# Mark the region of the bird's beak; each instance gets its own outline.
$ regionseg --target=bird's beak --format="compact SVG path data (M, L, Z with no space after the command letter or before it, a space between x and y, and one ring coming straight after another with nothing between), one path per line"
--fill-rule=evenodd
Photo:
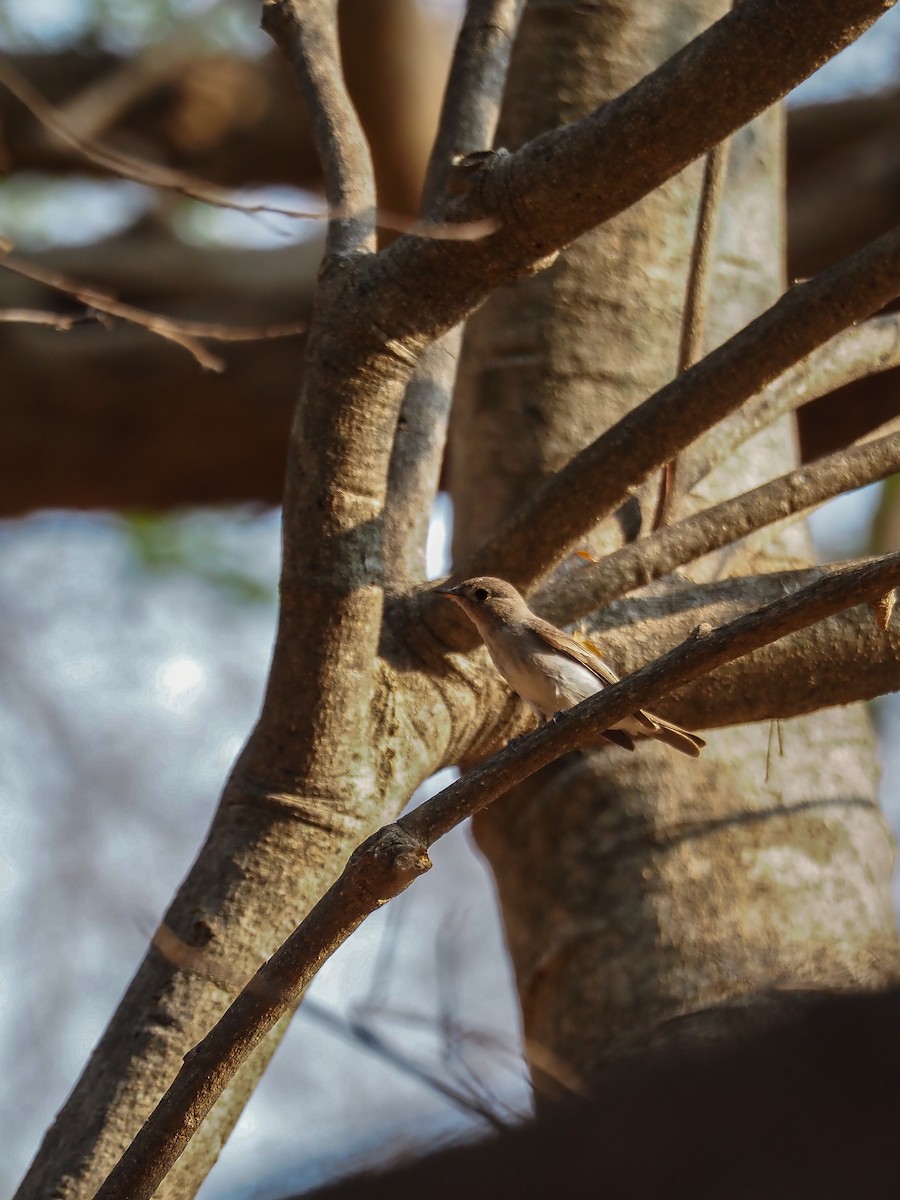
M433 589L433 594L453 600L459 600L460 596L460 592L458 587L445 586Z

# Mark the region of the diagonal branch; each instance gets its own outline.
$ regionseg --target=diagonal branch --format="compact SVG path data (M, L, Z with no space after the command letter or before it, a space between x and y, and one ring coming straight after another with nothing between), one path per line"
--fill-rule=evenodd
M458 575L500 574L526 589L547 573L581 537L618 507L645 477L759 391L764 385L845 327L877 310L900 292L900 233L897 229L813 279L790 289L778 302L690 370L675 379L590 444L544 485L459 571Z
M900 687L900 631L895 621L885 633L868 607L859 607L844 611L761 648L721 668L666 697L661 711L691 728L708 729L779 718L788 719L825 708L869 700ZM699 624L720 626L831 575L836 567L819 567L739 577L699 584L673 579L657 592L634 594L613 602L591 621L590 636L616 671L625 675L671 649Z
M307 106L325 181L325 192L330 212L325 254L336 255L375 250L376 241L376 198L374 173L368 144L346 89L341 68L337 24L337 0L264 0L261 23L291 66Z
M900 313L894 312L873 318L859 325L849 327L772 382L729 421L714 428L686 453L683 460L684 487L686 492L695 487L747 440L785 414L859 379L900 366Z
M900 469L900 432L833 454L789 472L775 480L698 513L619 550L560 579L551 582L541 596L541 611L557 624L568 624L689 562L740 539L757 530L844 493L887 477Z
M797 593L713 631L696 630L693 636L659 660L576 706L565 722L546 724L515 749L508 747L405 816L367 839L351 856L343 872L286 942L258 971L211 1032L188 1055L174 1082L99 1191L94 1200L149 1200L238 1068L284 1013L291 1009L320 967L372 912L400 893L431 866L427 850L438 839L541 768L571 750L590 743L597 733L671 690L780 637L856 604L875 600L900 582L899 552L859 567L841 569Z
M434 301L425 312L412 286L391 308L399 330L436 334L450 328L482 302L491 289L536 271L567 243L630 206L780 98L860 34L894 4L895 0L792 0L789 18L781 0L745 0L632 89L580 120L537 137L515 152L487 162L447 218L467 222L494 215L500 223L496 232L479 240L440 242L410 236L399 238L371 269L427 288Z
M166 190L226 210L236 211L250 216L275 215L315 221L323 216L321 212L246 203L235 200L230 190L177 169L151 162L106 146L75 131L66 118L6 59L0 56L0 82L53 136L73 149L85 160L115 176L147 186Z
M222 359L208 351L200 339L204 338L227 342L242 342L297 335L305 331L305 323L260 327L244 327L172 318L121 302L108 293L60 273L9 255L13 243L0 235L0 268L45 285L78 301L90 310L109 315L146 329L164 339L180 346L193 356L200 366L215 372L223 371L225 364ZM60 315L53 321L36 318L34 313L27 319L33 323L54 324L57 329L71 329L71 325L90 318L81 313L75 319Z
M427 346L408 385L393 447L385 521L385 556L388 573L399 583L425 577L424 555L431 508L439 482L463 328L458 326ZM441 116L423 190L422 228L441 222L454 169L465 170L464 158L487 150L493 142L513 43L523 0L469 0L452 60Z

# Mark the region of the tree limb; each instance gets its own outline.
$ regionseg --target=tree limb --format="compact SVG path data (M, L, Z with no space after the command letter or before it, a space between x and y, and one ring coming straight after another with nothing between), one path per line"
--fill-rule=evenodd
M223 360L209 352L199 339L204 338L228 342L252 341L276 337L292 336L304 332L306 324L281 325L264 328L240 327L204 322L175 319L147 311L119 301L109 294L53 271L10 255L13 243L9 239L0 237L0 268L43 284L67 295L92 309L118 318L146 329L164 339L180 346L193 356L201 367L219 373L224 367ZM86 319L83 313L65 325L66 318L60 315L54 323L57 329L69 328L74 322Z
M754 435L785 414L859 379L900 366L900 313L895 312L871 318L861 324L848 327L774 380L728 421L710 430L696 445L689 448L683 456L684 487L688 491L697 486L717 466Z
M346 88L341 70L337 23L337 0L264 0L261 23L291 66L307 105L325 181L325 192L330 211L326 256L375 250L376 199L374 173L369 148Z
M463 327L457 326L424 348L407 389L393 445L385 519L385 558L388 574L398 583L425 577L424 556L432 503L438 487ZM512 46L523 0L469 0L451 65L442 112L423 191L422 218L424 223L441 223L455 161L488 149L494 138Z
M542 611L556 623L566 625L697 558L736 541L765 526L815 506L835 496L887 477L900 469L900 433L894 433L803 466L768 483L691 516L566 575L564 579L552 581L540 595Z
M894 621L886 632L879 627L871 608L860 606L842 612L759 649L678 690L662 702L662 712L691 728L715 728L773 719L789 719L821 709L864 701L900 688L900 631ZM589 634L619 674L628 674L676 645L698 624L722 625L829 576L835 568L813 567L805 569L740 577L700 584L674 580L658 593L630 595L612 603L590 622Z
M794 594L716 630L697 629L692 637L659 660L576 706L564 722L548 723L515 748L508 747L399 820L375 833L353 852L341 875L278 951L260 969L210 1033L189 1053L176 1079L99 1191L95 1200L149 1200L239 1066L283 1014L295 1004L319 968L370 913L403 891L431 866L426 850L454 827L564 753L589 743L599 732L668 691L776 639L852 605L875 600L900 582L900 552L861 566L841 569Z
M845 327L877 310L900 291L900 228L813 279L790 289L778 302L683 375L676 378L579 453L551 479L456 573L459 577L497 573L526 588L548 572L581 537L617 508L646 476L760 390L768 382Z
M896 0L794 0L789 21L779 0L745 0L634 87L581 120L539 136L514 153L498 156L473 175L471 189L446 216L466 223L492 215L501 222L495 233L477 240L437 241L410 236L397 239L370 269L408 282L421 281L433 301L427 310L411 298L419 293L408 285L390 313L398 328L435 335L451 327L480 304L491 289L536 271L573 239L627 208L778 99L870 26ZM726 89L722 87L723 64L733 64Z

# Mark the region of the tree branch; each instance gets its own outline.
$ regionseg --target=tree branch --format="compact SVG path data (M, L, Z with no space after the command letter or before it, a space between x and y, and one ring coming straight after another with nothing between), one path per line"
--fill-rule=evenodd
M306 220L322 219L323 213L239 202L229 189L161 164L150 162L111 148L77 133L62 114L6 59L0 57L0 83L57 139L72 148L86 161L117 177L178 194L226 210L257 216L266 214Z
M896 0L794 0L788 20L781 0L745 0L637 85L583 119L541 135L512 154L495 157L473 175L469 191L446 216L464 223L493 216L500 222L496 232L479 240L435 242L412 236L399 238L370 268L407 281L405 296L398 297L391 314L399 330L435 335L451 327L481 303L491 289L538 270L567 243L630 206L773 103L859 35ZM433 301L427 308L413 300L412 280L421 281ZM727 70L727 88L722 86L723 70Z
M709 674L665 698L661 712L694 729L716 728L772 719L789 719L824 708L869 700L900 687L900 632L895 621L883 632L870 609L862 606L844 611L768 645ZM674 580L659 593L632 595L611 603L590 625L590 636L616 671L624 676L678 644L698 623L718 627L831 575L835 568L811 567L806 569L740 577L700 584Z
M900 228L813 279L790 289L776 304L683 375L676 378L588 446L550 479L454 576L499 574L525 589L548 572L582 536L617 508L646 476L760 390L768 382L845 327L882 307L900 291Z
M798 468L768 483L698 513L619 550L594 563L586 564L562 579L552 580L539 596L541 611L556 623L566 625L685 564L744 537L750 533L844 493L889 476L900 469L900 432L839 452Z
M190 1052L171 1087L96 1195L96 1200L149 1200L242 1062L284 1013L295 1005L319 968L370 913L400 893L431 866L426 850L454 827L564 753L589 743L598 733L659 696L765 644L850 606L875 600L900 582L900 552L867 564L835 571L813 585L714 631L698 629L693 636L659 660L576 706L563 723L548 723L515 748L508 747L405 816L367 839L351 856L343 872L286 942L260 969L210 1033Z
M387 574L399 583L425 577L424 555L431 509L439 482L463 328L459 325L425 348L407 388L393 447L385 519L385 557ZM455 161L488 149L493 142L513 43L523 0L469 0L452 60L441 116L423 191L422 224L441 223Z
M93 310L127 321L183 348L194 357L198 364L208 370L219 372L225 368L223 360L209 352L199 339L204 338L228 342L249 341L296 335L305 331L306 324L281 325L266 327L242 327L203 322L174 319L120 302L109 294L64 275L9 255L13 242L0 236L0 268L43 284L71 297ZM57 329L66 329L87 318L83 313L72 319L60 314L54 322L42 320L36 323L34 313L28 319L35 323L54 324Z
M376 250L376 197L373 167L368 145L346 89L340 64L337 22L337 0L264 0L261 23L291 66L307 106L325 181L325 191L330 213L325 255L348 254Z
M696 445L689 448L683 458L684 487L687 492L695 487L751 437L787 413L859 379L900 366L900 313L895 312L872 318L859 325L847 328L773 381L729 421L711 429Z

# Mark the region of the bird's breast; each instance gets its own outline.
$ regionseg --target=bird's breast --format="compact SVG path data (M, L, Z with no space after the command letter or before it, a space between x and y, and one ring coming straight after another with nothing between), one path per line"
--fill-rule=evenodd
M514 690L547 720L555 713L568 708L603 688L603 682L588 669L566 655L554 650L536 635L520 636L513 638L499 638L489 645L489 651L497 668Z

